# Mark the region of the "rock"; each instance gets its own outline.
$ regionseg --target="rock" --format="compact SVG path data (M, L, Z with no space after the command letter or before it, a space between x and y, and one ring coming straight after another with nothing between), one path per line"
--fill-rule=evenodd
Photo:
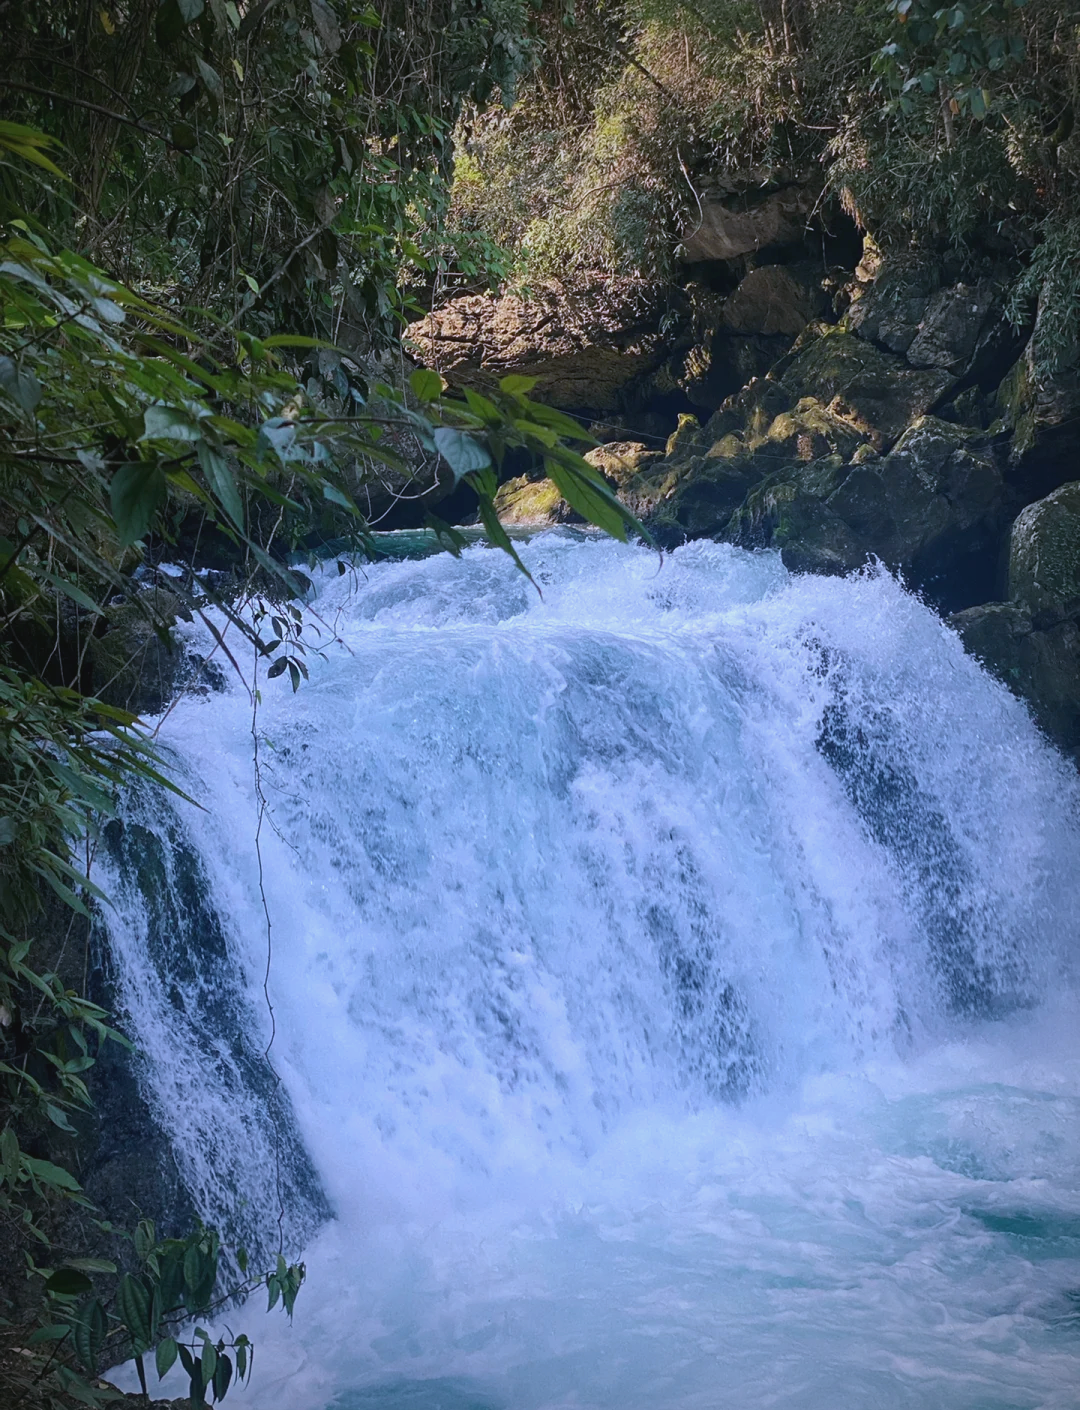
M931 410L957 380L945 369L914 370L900 357L883 352L855 335L819 325L810 325L809 336L779 376L784 386L795 400L809 395L824 403L881 447L894 440L911 421Z
M683 355L680 368L673 369L672 384L684 392L692 404L710 412L719 408L727 398L756 378L762 377L790 348L790 336L774 336L753 332L735 332L725 327L719 327L711 330Z
M749 437L755 450L763 452L773 463L782 458L797 462L807 462L826 455L837 454L845 461L867 442L865 436L848 421L812 397L805 397L799 401L793 410L780 412L770 423L763 435Z
M754 487L766 481L773 485L800 471L810 463L832 456L838 465L859 446L862 437L848 424L808 397L791 410L780 411L762 432L760 422L750 418L742 435L730 430L713 439L713 431L723 427L723 418L713 418L704 429L688 416L669 440L667 463L675 473L660 486L655 522L667 539L721 534L733 512ZM744 534L733 541L756 547L773 540L773 529L759 526L759 511L755 509Z
M641 442L608 442L589 451L584 458L601 472L633 514L640 516L648 513L661 497L663 481L669 473L665 466L663 452L648 450ZM585 522L568 504L550 479L530 480L526 475L507 482L499 488L495 502L503 522L515 525L534 525L581 524Z
M1076 756L1080 755L1080 622L1075 612L1041 630L1029 609L1017 603L988 602L950 616L947 623L960 634L966 649L1015 693L1028 701L1035 719L1055 744Z
M763 435L778 414L790 410L795 404L795 400L783 385L772 376L754 379L738 392L727 398L709 420L705 428L706 435L712 442L730 431L741 431L750 439Z
M996 301L996 290L988 282L973 286L959 283L934 295L929 302L916 334L906 350L907 361L913 366L941 368L956 373L963 372L971 361Z
M871 245L871 259L864 258L856 274L871 281L866 287L857 288L846 315L849 326L860 336L898 354L905 353L917 336L936 284L933 269L924 262L896 256L885 257Z
M1010 453L1014 473L1034 495L1044 495L1077 474L1077 426L1080 421L1080 342L1057 350L1057 357L1052 356L1049 309L1040 305L1031 338L1020 357L999 384L996 400L1003 427L1014 431Z
M818 199L818 190L812 185L792 184L776 189L763 191L753 187L736 192L703 196L700 207L681 232L680 258L687 263L733 259L770 246L791 244L804 238L809 217Z
M823 300L820 289L815 290L794 276L786 266L772 265L752 270L723 305L722 316L725 326L735 333L795 337L801 333L807 324L822 313Z
M628 385L657 367L666 353L665 336L658 331L664 302L659 292L632 279L608 279L571 291L553 283L536 289L531 297L472 295L453 300L407 329L407 342L424 363L437 369L452 382L482 388L511 373L538 377L537 398L557 407L605 412L617 411Z
M1004 481L992 455L958 427L926 417L912 425L889 455L879 456L865 443L844 462L845 445L801 465L792 462L753 489L722 531L722 538L745 547L780 547L786 565L802 571L844 573L873 558L898 571L935 601L956 609L982 599L992 589L1007 510ZM682 486L674 492L676 501L690 498L691 486ZM818 449L825 439L807 444L808 451ZM741 464L729 461L729 473Z
M785 566L794 572L841 575L860 567L868 558L865 546L840 518L827 507L820 494L811 492L798 479L764 484L753 491L732 517L723 535L726 540L746 548L771 548L779 550Z
M222 689L223 675L215 664L198 655L184 650L173 638L172 629L179 618L191 618L178 597L163 588L153 588L136 599L105 608L107 631L89 642L90 688L95 695L106 703L145 716L158 715L181 688Z
M963 428L927 416L912 424L888 455L853 466L845 480L826 502L865 543L868 551L905 576L932 599L955 609L986 597L992 590L1008 512L1004 480L991 452Z
M1064 611L1080 602L1080 480L1059 487L1050 495L1026 507L1015 520L1011 535L1008 576L1010 599L1025 605L1033 612Z
M857 275L871 282L856 286L846 316L848 326L861 337L897 354L905 354L909 365L919 368L939 368L958 374L972 371L975 360L983 371L992 364L996 348L989 336L992 329L1000 330L1004 322L999 307L999 287L987 279L973 285L961 282L940 289L940 270L922 258L898 254L884 255L874 247L871 258L860 265Z
M495 502L500 519L507 525L551 525L570 522L582 523L581 516L575 516L555 485L549 478L531 480L525 475L506 481L497 491Z

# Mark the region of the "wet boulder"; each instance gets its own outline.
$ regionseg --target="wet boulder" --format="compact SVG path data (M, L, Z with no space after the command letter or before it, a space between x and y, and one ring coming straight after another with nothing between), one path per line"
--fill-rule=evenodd
M1054 329L1055 311L1040 305L1030 341L998 387L995 406L1003 428L1013 430L1010 457L1014 478L1028 490L1028 495L1044 495L1077 474L1077 426L1080 422L1080 341L1074 339L1064 347Z
M1037 723L1059 747L1080 759L1080 612L1034 614L1025 604L1014 602L988 602L951 615L947 622L960 635L967 650L1016 694L1027 701Z
M822 463L815 463L806 471L786 480L776 477L756 487L733 514L721 537L747 549L764 548L779 550L785 566L791 571L840 576L860 567L867 559L866 546L841 518L828 507L825 492L844 476L834 456Z
M947 370L934 367L913 369L903 358L881 350L853 334L821 325L811 325L790 361L775 373L794 399L813 396L882 448L892 442L912 421L930 411L955 384L956 378Z
M668 460L674 472L663 493L655 518L658 525L662 520L666 537L720 535L732 514L756 485L780 483L823 457L834 456L839 463L852 454L864 439L851 425L809 397L790 409L781 410L765 425L752 415L734 419L742 430L726 430L729 421L722 415L712 418L704 429L688 417L669 441ZM765 526L770 511L756 504L739 541L755 547L772 541L772 531ZM761 397L751 411L768 402L768 384L762 384Z
M786 565L803 571L846 572L874 558L900 573L934 600L954 609L983 599L991 592L1007 514L1004 481L991 451L962 429L926 416L913 424L884 457L864 442L846 462L837 451L777 473L753 490L723 530L721 537L745 547L772 546L780 549Z
M500 518L506 526L550 526L570 522L582 522L579 516L575 516L555 485L548 477L532 481L525 475L506 481L497 491L495 502Z
M176 622L192 618L179 596L161 587L149 589L138 597L105 608L105 632L91 639L88 648L92 693L106 703L145 717L159 714L182 688L202 691L222 688L225 679L217 666L197 653L186 649L175 635Z
M1020 513L1012 527L1009 558L1009 595L1012 600L1024 604L1033 612L1060 612L1080 605L1080 480L1060 487L1044 498L1029 505Z

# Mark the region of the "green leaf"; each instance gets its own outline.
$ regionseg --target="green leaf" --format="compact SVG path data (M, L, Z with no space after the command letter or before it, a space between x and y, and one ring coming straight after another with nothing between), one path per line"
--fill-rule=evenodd
M441 395L443 388L443 380L438 372L431 369L419 369L410 375L410 387L417 400L424 403L437 400Z
M606 485L597 483L571 467L553 458L545 458L545 469L567 503L592 524L622 541L627 539L627 522L635 522Z
M556 409L530 400L527 404L528 417L534 422L549 429L566 438L596 444L596 439L579 423L569 416Z
M538 377L530 377L517 374L512 374L499 380L499 389L510 395L526 395L533 390L539 381Z
M152 1250L154 1246L156 1236L155 1227L152 1221L144 1219L139 1221L134 1232L133 1239L135 1251L139 1258L145 1260Z
M14 1131L9 1125L0 1134L0 1167L3 1171L5 1179L13 1183L18 1175L20 1168L20 1147Z
M323 496L328 500L348 510L355 515L359 512L351 499L339 489L328 481L323 481Z
M280 417L275 417L267 420L260 426L257 439L256 449L261 459L270 450L274 451L283 464L296 458L295 447L297 428L292 422Z
M485 447L472 437L451 428L441 427L434 432L434 440L439 453L451 468L456 482L469 473L482 470L492 465L491 457Z
M270 667L267 674L269 679L273 679L278 677L284 673L288 664L288 658L283 655L274 661Z
M110 498L113 516L121 543L125 546L132 544L145 537L166 497L167 485L165 476L157 466L144 462L134 462L122 466L114 475L110 484Z
M155 1351L155 1362L159 1379L164 1377L177 1360L178 1348L175 1340L170 1337L160 1342Z
M63 1110L51 1103L45 1103L46 1114L49 1120L60 1129L66 1132L74 1134L75 1130L67 1116Z
M501 424L503 417L498 407L488 398L466 387L464 394L466 402L471 411L485 424L494 427Z
M215 1401L223 1399L227 1392L232 1379L232 1363L229 1357L223 1353L219 1353L212 1381Z
M190 23L199 18L205 10L205 0L177 0L178 9L185 23Z
M23 1163L34 1178L54 1188L72 1192L81 1192L81 1187L75 1178L67 1171L51 1162L23 1155Z
M224 89L221 77L214 68L213 68L201 58L196 57L196 63L201 77L207 89L219 105L224 103Z
M117 1309L130 1334L137 1354L149 1349L152 1337L151 1320L151 1297L144 1283L130 1274L124 1274L117 1289Z
M66 1339L71 1333L71 1327L67 1325L58 1325L54 1324L39 1328L27 1338L27 1345L36 1345L46 1342L61 1341Z
M32 413L40 402L42 394L41 384L33 373L20 370L10 356L0 356L0 390L28 414Z
M158 404L147 407L144 413L144 432L139 438L142 441L157 439L188 441L197 441L201 435L201 429L186 411L167 405Z
M201 1372L204 1385L211 1385L217 1364L217 1356L216 1349L208 1338L204 1343L201 1358Z
M97 1299L92 1299L83 1306L73 1324L74 1339L76 1354L83 1367L92 1374L96 1373L107 1335L107 1322L104 1310Z
M196 453L210 489L236 528L243 532L243 506L234 476L224 456L216 449L200 438L196 446Z
M48 1292L62 1296L82 1296L92 1291L93 1286L91 1280L82 1272L69 1267L62 1267L53 1272L44 1285Z

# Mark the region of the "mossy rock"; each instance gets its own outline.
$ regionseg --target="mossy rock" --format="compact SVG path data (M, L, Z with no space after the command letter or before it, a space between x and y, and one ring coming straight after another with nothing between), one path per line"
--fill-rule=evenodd
M953 374L941 368L913 369L900 357L885 353L854 335L843 331L829 330L805 343L782 373L781 381L793 398L813 397L881 448L895 440L909 423L931 410L957 382Z
M105 609L106 631L91 640L88 652L93 693L107 703L146 717L161 713L181 689L192 688L204 691L223 688L221 669L203 657L185 650L175 639L173 630L178 620L192 618L179 597L163 588L153 588L130 600Z
M1034 612L1065 610L1080 599L1080 480L1059 487L1049 495L1025 508L1017 518L1012 528L1009 558L1009 595L1012 600L1024 604Z
M521 476L506 482L498 489L495 504L503 523L515 525L554 524L570 522L572 513L556 486L549 478L534 480ZM579 515L575 522L582 522Z
M866 547L840 518L830 510L818 495L810 492L796 480L775 480L756 487L732 516L722 536L726 540L741 547L778 549L785 565L791 571L841 576L860 566L867 558Z
M1037 722L1055 744L1076 756L1080 753L1080 624L1076 611L1041 629L1038 620L1024 604L1013 602L987 602L948 617L948 623L960 636L966 649L1014 693L1027 701Z
M963 429L926 416L909 428L888 455L880 456L864 443L848 461L837 451L802 464L795 459L751 490L722 532L724 538L743 547L779 547L786 565L801 572L844 573L876 557L944 606L959 608L990 594L1007 520L1006 498L1002 476L989 450ZM737 467L746 472L746 461L726 461L729 475ZM770 444L766 441L749 463Z

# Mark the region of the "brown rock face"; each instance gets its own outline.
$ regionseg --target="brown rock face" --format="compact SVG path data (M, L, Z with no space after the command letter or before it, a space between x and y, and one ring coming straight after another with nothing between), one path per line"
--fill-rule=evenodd
M561 408L610 412L619 409L621 394L630 382L654 369L663 357L663 340L658 330L663 307L658 291L630 279L610 279L573 291L552 284L534 290L530 297L473 295L456 299L409 327L406 340L419 359L442 373L449 381L481 387L511 373L537 377L536 398Z
M794 338L821 312L821 300L807 284L798 280L785 266L771 265L751 270L723 306L722 316L724 324L735 333L744 334L783 335Z
M755 189L721 199L705 197L699 211L681 234L682 259L688 263L717 260L729 260L772 245L790 244L801 239L817 198L817 192L809 186L793 185L761 196Z

